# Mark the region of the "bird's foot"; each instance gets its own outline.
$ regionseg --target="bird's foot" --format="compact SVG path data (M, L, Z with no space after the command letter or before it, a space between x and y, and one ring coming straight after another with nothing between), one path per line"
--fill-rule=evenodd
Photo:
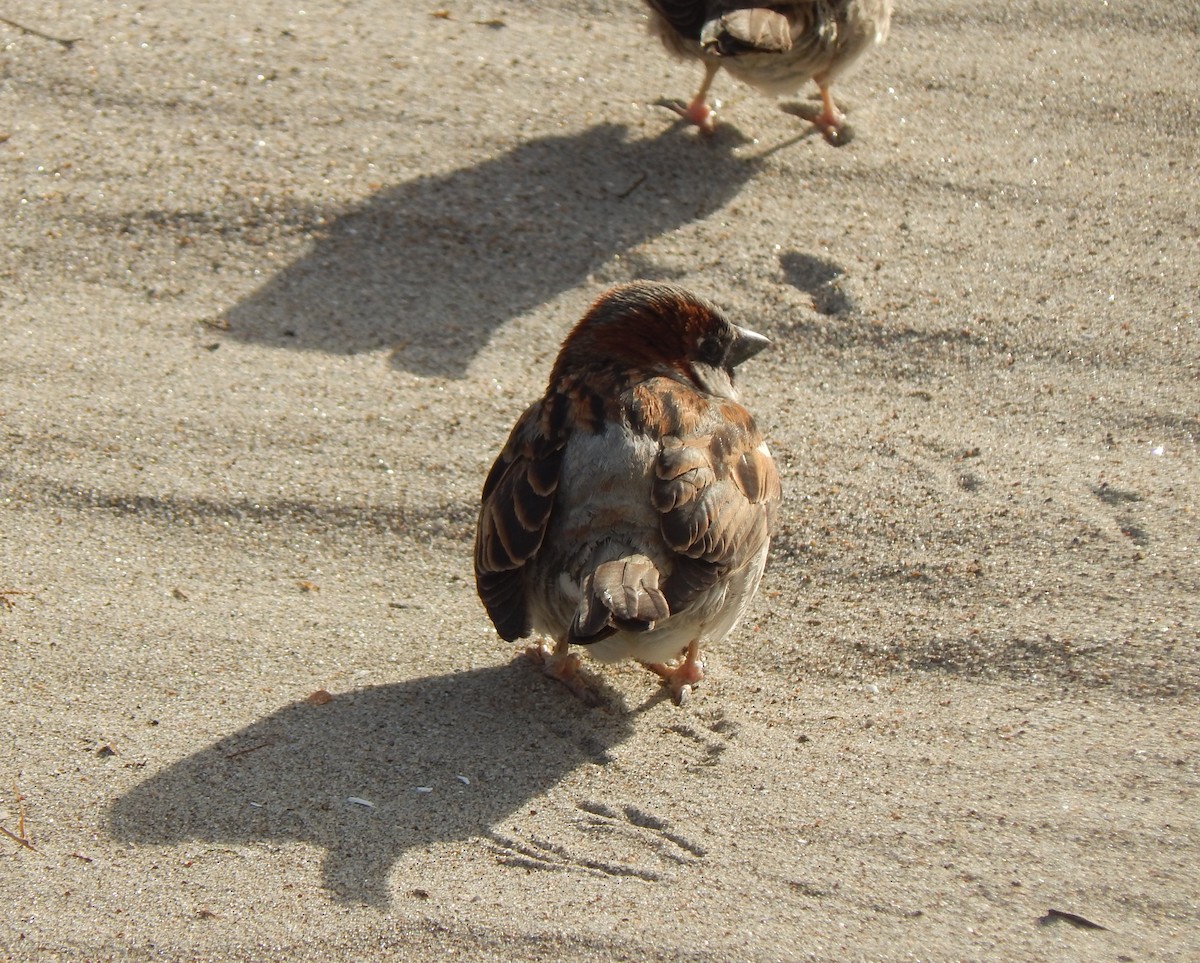
M697 98L688 104L676 100L662 99L656 102L656 106L662 106L674 112L686 122L698 127L702 134L711 135L715 130L715 112L708 105L704 98Z
M694 654L690 653L677 665L645 662L640 663L646 668L658 675L668 687L675 705L683 706L690 697L692 687L704 679L703 664Z
M789 102L782 105L783 110L812 124L830 146L840 147L850 143L854 136L854 131L841 110L833 103L832 99L822 97L823 106L818 110L814 104Z
M849 143L852 138L853 133L846 121L845 116L835 103L827 86L823 84L819 84L822 109L813 122L824 138L832 146L839 147Z
M590 707L600 706L603 702L599 694L589 683L580 670L582 661L578 655L568 652L565 646L560 645L552 647L544 643L526 648L526 657L541 669L543 673L565 685L581 702Z
M814 120L814 125L828 144L835 147L846 146L853 138L853 130L840 113L833 117L827 117L824 113Z

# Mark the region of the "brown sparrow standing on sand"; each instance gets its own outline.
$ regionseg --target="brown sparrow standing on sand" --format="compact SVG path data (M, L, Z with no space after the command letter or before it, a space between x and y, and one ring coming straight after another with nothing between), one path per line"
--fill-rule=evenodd
M567 651L575 643L604 663L633 658L662 677L678 704L703 677L700 644L720 641L733 629L755 592L764 569L773 519L782 495L775 464L749 412L738 403L733 369L768 345L767 338L732 323L713 304L674 285L639 281L615 287L600 297L564 340L544 396L520 416L485 482L474 550L478 592L500 636L509 641L540 632L555 642L528 650L535 660L584 699L595 696L577 675L579 657Z
M705 132L711 132L716 121L706 99L715 74L722 67L738 79L770 95L792 94L811 77L818 84L823 106L814 123L829 143L838 145L848 140L843 116L834 103L829 89L834 79L873 46L883 43L888 34L893 0L784 0L769 4L761 0L646 0L651 10L651 26L669 52L682 58L702 60L706 72L699 91L687 106L675 101L663 103Z

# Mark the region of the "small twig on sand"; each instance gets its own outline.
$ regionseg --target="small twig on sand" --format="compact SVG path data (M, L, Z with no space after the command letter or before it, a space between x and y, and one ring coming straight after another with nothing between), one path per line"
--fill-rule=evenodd
M14 833L0 826L0 834L5 836L24 847L32 851L37 852L36 848L33 845L28 839Z
M0 608L6 611L10 611L15 608L15 604L9 596L20 595L32 595L32 592L15 589L0 589Z
M643 171L631 184L631 185L616 195L619 199L624 199L630 196L641 184L647 180L648 174Z
M75 38L67 39L54 36L16 22L8 18L0 17L0 22L28 34L59 44L69 51L73 46L80 38Z
M25 818L24 797L19 791L15 782L12 789L18 805L18 826L16 834L0 826L0 833L22 846L32 851L37 852L36 848L26 836L25 827Z
M1039 918L1038 922L1044 926L1057 920L1063 920L1081 929L1106 930L1106 927L1091 920L1077 914L1052 908L1050 908L1044 916Z
M268 739L256 744L224 754L226 759L233 759L259 750L273 745L275 739Z

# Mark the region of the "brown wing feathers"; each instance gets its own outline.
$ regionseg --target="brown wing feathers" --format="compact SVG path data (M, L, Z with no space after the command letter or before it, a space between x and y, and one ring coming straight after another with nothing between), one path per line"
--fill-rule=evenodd
M717 580L721 573L746 562L758 553L769 534L769 527L780 492L779 479L772 461L758 449L759 436L752 430L740 437L742 446L749 440L756 445L729 459L740 443L733 430L720 429L709 435L664 439L659 453L652 493L653 503L661 514L661 531L670 548L692 562L681 560L670 580L665 593L673 609ZM721 470L723 465L731 465L731 470Z
M516 425L504 449L489 473L483 492L483 506L478 523L475 564L477 589L501 637L510 641L528 635L531 629L522 568L541 546L553 506L562 458L562 446L540 433L541 404L529 408Z

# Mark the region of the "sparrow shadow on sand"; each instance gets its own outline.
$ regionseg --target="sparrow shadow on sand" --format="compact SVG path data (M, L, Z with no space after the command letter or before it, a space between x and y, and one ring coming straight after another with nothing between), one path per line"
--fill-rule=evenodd
M762 163L755 158L735 156L733 149L745 140L730 127L708 142L681 128L650 139L630 140L623 125L601 124L581 133L527 141L496 158L445 174L421 176L381 191L323 226L312 249L222 315L232 338L289 348L347 354L392 347L395 365L418 374L459 377L499 325L577 285L613 257L649 239L710 215L731 200Z
M564 689L546 679L541 686L526 659L519 658L506 665L430 677L341 693L323 705L306 700L288 705L151 776L112 805L109 828L117 839L143 845L173 845L191 841L231 844L306 842L324 849L323 883L337 900L383 906L390 902L389 872L405 852L439 842L488 835L495 825L583 764L608 762L608 752L632 732L628 714L587 710Z

